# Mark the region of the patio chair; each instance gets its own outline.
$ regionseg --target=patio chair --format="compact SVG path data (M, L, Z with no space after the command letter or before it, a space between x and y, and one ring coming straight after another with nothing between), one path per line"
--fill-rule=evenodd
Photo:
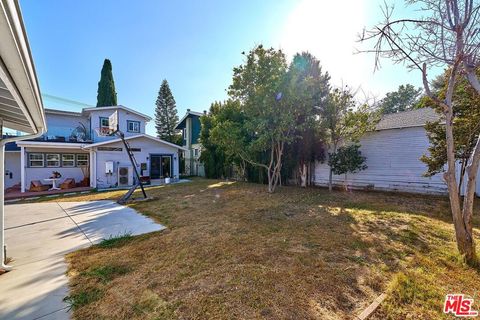
M75 179L73 178L66 178L64 182L60 184L60 188L63 189L68 189L75 188L76 186Z
M29 191L34 192L47 191L50 187L49 185L45 185L39 180L32 180L31 182Z

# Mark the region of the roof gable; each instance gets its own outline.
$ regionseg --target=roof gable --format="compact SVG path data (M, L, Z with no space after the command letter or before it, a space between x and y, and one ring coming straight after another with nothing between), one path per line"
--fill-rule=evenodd
M135 114L143 118L147 121L149 121L153 119L149 116L129 108L122 105L118 105L116 106L92 107L82 109L82 113L88 113L97 111L108 110L115 110L120 109L130 113Z
M175 129L184 129L185 127L185 122L188 117L198 117L198 118L204 115L204 113L187 110L187 112L177 124L175 127Z
M125 137L125 140L131 140L141 138L146 138L169 146L172 147L182 150L187 151L187 149L183 147L149 135L147 134L141 134L133 136ZM85 148L89 148L101 146L119 142L122 140L119 138L115 138L117 139L113 139L96 143L90 144L85 146Z
M432 122L437 121L441 119L441 115L437 113L434 109L430 108L422 108L413 110L383 115L381 119L377 124L375 130L383 130L404 128L415 127L422 127L428 122Z

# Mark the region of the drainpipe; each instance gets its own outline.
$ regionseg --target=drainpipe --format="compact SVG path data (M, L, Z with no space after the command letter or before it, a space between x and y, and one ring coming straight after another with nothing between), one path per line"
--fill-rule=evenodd
M1 247L0 254L0 270L6 271L10 271L12 267L5 264L6 256L5 233L4 228L5 224L4 213L4 193L5 161L5 145L10 142L15 142L30 139L34 139L41 136L46 132L45 128L39 128L38 132L34 134L14 137L3 139L3 122L0 120L0 181L0 243Z

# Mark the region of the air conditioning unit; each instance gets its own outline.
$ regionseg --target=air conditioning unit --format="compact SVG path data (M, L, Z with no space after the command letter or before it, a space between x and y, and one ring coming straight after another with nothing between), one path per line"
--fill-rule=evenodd
M118 181L118 186L129 186L133 185L133 167L129 166L123 166L119 165L118 168L118 175L117 173Z

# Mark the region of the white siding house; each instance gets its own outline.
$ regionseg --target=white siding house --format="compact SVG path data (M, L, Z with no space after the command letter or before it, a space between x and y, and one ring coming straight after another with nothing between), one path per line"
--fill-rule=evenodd
M347 174L347 185L353 188L426 193L443 194L447 192L447 187L441 173L430 177L422 176L427 170L426 165L420 161L420 157L428 152L429 143L424 126L426 122L438 120L439 116L434 110L426 108L417 110L385 115L377 125L375 131L367 133L360 141L362 155L366 157L367 169L354 174ZM329 171L327 161L323 163L317 163L315 169L314 184L322 186L328 185ZM333 176L334 185L343 185L345 176ZM477 195L480 191L480 184L477 183Z
M43 183L47 183L53 172L58 171L62 176L59 183L68 178L73 178L79 186L89 186L95 188L127 187L134 184L136 179L134 171L124 145L117 136L109 136L102 133L101 127L108 128L108 119L114 112L118 112L118 122L119 128L134 151L137 169L142 177L161 180L168 177L174 179L179 177L179 160L178 153L186 149L145 134L145 124L152 118L124 106L111 106L107 107L85 108L80 112L46 109L46 119L49 129L44 135L36 139L17 142L17 152L10 153L5 169L6 174L11 172L12 179L7 179L9 187L19 183L22 192L28 191L33 180L38 180ZM126 173L120 177L118 173L120 168L126 168ZM108 174L106 167L108 162L110 166ZM78 130L84 129L83 133L79 135Z

